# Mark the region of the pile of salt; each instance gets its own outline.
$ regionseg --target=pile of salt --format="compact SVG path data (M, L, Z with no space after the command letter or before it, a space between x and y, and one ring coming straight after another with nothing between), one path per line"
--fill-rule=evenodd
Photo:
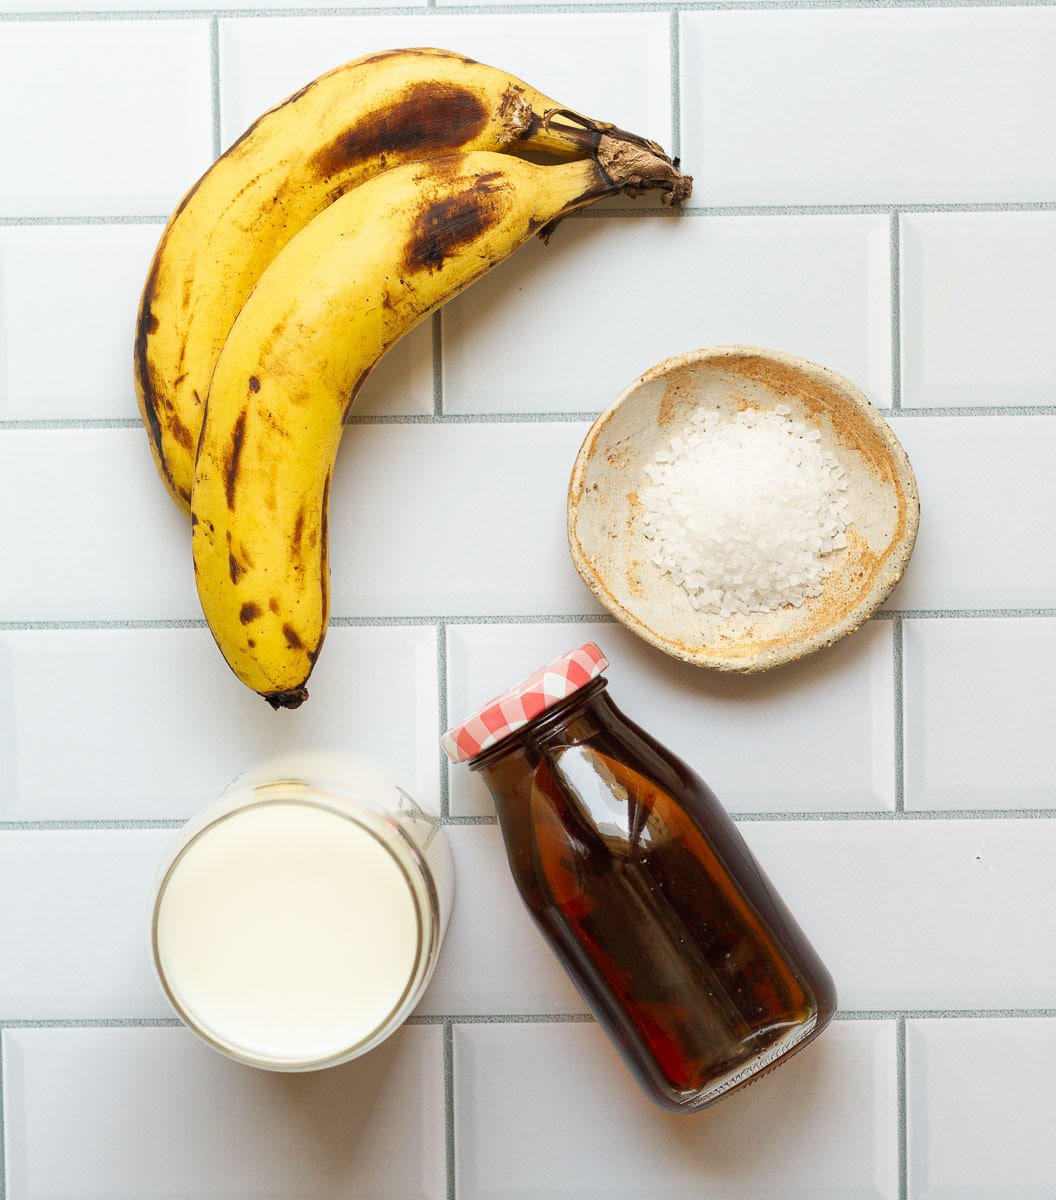
M845 531L851 520L847 512L845 473L833 454L822 449L819 429L793 418L787 405L768 411L747 409L731 416L702 408L645 471L650 485L640 490L646 534L655 544L654 563L686 591L694 609L727 618L736 614L767 613L784 606L798 607L822 591L823 582L832 569L831 554L847 545Z

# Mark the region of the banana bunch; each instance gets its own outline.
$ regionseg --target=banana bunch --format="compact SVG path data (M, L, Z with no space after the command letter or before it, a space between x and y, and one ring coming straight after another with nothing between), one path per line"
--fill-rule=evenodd
M237 676L276 707L298 707L323 641L329 610L327 522L331 474L347 411L370 369L401 336L532 237L602 196L659 187L673 204L688 196L691 183L656 144L566 110L514 77L445 50L413 49L373 55L331 71L259 119L185 196L163 233L145 284L135 340L135 379L141 410L159 472L177 503L190 509L194 566L200 600L216 642Z

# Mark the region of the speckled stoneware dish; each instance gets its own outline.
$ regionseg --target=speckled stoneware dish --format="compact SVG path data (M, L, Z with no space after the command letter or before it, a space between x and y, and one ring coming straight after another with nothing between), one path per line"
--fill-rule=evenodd
M568 535L573 562L589 588L620 621L649 642L679 659L721 671L758 672L795 660L830 645L860 627L894 589L912 553L919 522L919 498L913 471L903 448L881 415L852 383L831 370L787 354L755 347L733 346L700 350L661 362L632 384L593 424L575 461L568 495ZM848 547L830 555L833 568L821 593L798 607L725 619L693 610L687 594L652 564L653 544L645 537L638 491L645 483L644 468L684 427L698 405L732 414L750 406L766 411L782 404L820 430L822 446L833 453L846 472L849 516Z

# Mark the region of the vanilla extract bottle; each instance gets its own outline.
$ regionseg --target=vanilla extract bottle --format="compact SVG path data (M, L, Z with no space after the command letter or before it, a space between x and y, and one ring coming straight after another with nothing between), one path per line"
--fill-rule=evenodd
M693 771L620 712L607 693L606 658L589 642L518 684L444 736L444 751L479 774L493 796L514 880L531 916L647 1095L669 1112L696 1112L753 1080L811 1042L837 1010L833 980L712 792Z

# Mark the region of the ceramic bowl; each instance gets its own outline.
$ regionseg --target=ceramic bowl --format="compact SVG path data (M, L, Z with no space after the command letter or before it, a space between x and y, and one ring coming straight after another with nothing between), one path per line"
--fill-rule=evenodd
M829 369L787 354L755 347L729 346L699 350L659 363L626 389L592 425L575 460L568 495L568 536L573 562L588 587L619 620L650 643L677 658L712 669L752 673L802 658L857 630L886 599L902 575L913 549L919 521L919 495L910 462L887 422L851 382ZM832 566L821 593L797 608L786 606L771 613L723 618L694 610L686 593L652 564L653 548L645 533L638 491L646 482L643 468L684 428L699 405L732 414L751 406L764 411L780 405L821 431L821 445L833 453L847 474L848 546L829 555Z

